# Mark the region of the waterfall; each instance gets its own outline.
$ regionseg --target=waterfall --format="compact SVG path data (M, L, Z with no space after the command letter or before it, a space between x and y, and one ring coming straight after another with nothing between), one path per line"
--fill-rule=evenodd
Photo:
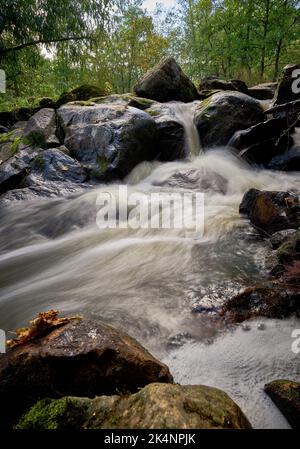
M194 122L194 113L196 105L200 103L196 101L197 102L190 103L174 102L168 103L168 106L171 116L174 116L175 120L179 122L184 128L186 141L187 153L188 157L192 158L198 156L202 151L201 143L199 134L196 126Z

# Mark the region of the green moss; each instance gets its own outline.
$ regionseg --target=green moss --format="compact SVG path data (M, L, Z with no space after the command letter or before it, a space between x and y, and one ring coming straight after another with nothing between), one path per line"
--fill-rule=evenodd
M44 399L35 404L21 419L15 427L17 429L77 429L81 427L86 417L87 406L72 398L63 398L58 400Z
M43 133L36 131L31 131L27 136L22 139L24 144L35 148L42 147L42 148L47 146L46 141L46 139Z
M37 155L39 156L36 156L33 162L34 168L38 170L43 170L45 167L45 161L41 155Z
M105 172L107 169L109 165L109 162L106 157L97 155L97 164L98 164L101 171L101 172Z
M80 106L93 106L96 104L91 100L84 100L86 101L80 100L82 101L72 101L68 103L69 105Z
M7 142L11 142L13 137L14 132L12 131L5 133L1 135L0 136L0 144L7 143Z
M15 138L11 145L11 151L12 155L16 154L19 148L19 146L22 142L23 141L22 136L21 138L20 136Z
M159 112L157 111L151 110L147 110L147 112L150 116L155 117L159 115Z

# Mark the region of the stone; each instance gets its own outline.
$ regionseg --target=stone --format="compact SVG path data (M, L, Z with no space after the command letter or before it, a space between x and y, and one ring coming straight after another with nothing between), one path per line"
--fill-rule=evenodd
M246 83L240 80L229 80L231 81L224 80L214 76L207 76L200 81L199 88L200 93L203 92L214 90L227 91L225 90L234 91L239 91L243 93L248 93L248 89Z
M126 334L103 323L80 318L72 320L67 324L48 331L45 335L14 348L0 358L0 402L7 404L0 412L0 426L8 426L38 400L45 398L59 398L66 395L71 395L92 397L96 395L111 394L118 392L135 392L149 383L156 382L173 382L172 377L167 367L156 359L135 340Z
M74 157L89 170L91 178L106 181L117 179L123 179L138 163L155 159L157 155L157 127L153 118L145 112L129 106L118 104L93 104L91 106L71 105L62 106L57 112L60 123L60 133L65 146L69 149Z
M34 114L28 121L23 133L24 137L30 138L34 135L37 135L42 141L38 143L44 143L44 147L55 147L61 144L56 136L56 114L54 109L48 108L43 108Z
M238 406L226 393L215 388L204 386L186 386L157 383L152 383L135 394L122 396L103 396L92 399L70 397L58 400L38 403L22 418L16 427L20 429L30 429L65 428L76 430L80 428L85 429L251 429L251 424Z
M255 189L250 189L244 196L240 206L240 213L247 216L250 220L252 225L261 233L265 235L270 236L276 232L288 229L297 229L300 225L300 209L299 196L295 193L289 192L259 191Z
M299 78L300 69L300 64L290 64L285 66L276 91L273 103L273 106L275 106L294 101L300 99L300 93L294 92L293 83ZM296 74L297 70L299 73Z
M287 131L288 125L286 118L274 118L258 124L244 130L240 130L235 133L228 143L229 146L237 150L240 157L241 157L249 162L265 166L270 168L270 164L273 158L281 156L292 145L293 139Z
M255 317L277 318L278 319L287 317L295 313L300 317L300 293L298 288L293 286L289 287L283 286L274 282L268 286L261 285L248 288L241 293L228 300L225 304L223 308L222 314L226 316L229 321L236 323L240 323Z
M138 82L134 88L136 94L141 97L147 98L161 102L177 101L186 102L191 102L198 99L199 95L195 86L183 72L179 65L177 63L174 58L168 57L161 60L160 63L146 73L142 79Z
M226 92L221 92L214 94L200 103L196 109L194 120L199 133L202 146L207 149L207 148L227 145L234 133L240 130L246 129L263 121L264 117L263 109L258 101L240 92L235 92L230 91Z
M253 87L248 88L248 95L249 95L256 99L261 100L272 100L275 94L277 86L277 83L273 82L274 83L265 83L253 86Z
M265 385L264 390L272 400L274 402L290 424L294 429L300 429L300 384L296 382L289 380L275 380Z
M97 97L101 97L107 95L105 90L96 86L90 85L82 85L74 89L69 92L65 92L61 94L55 105L56 109L63 105L70 102L75 101L85 101Z

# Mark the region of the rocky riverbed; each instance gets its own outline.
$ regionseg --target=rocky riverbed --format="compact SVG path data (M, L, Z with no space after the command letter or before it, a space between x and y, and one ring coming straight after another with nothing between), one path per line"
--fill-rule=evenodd
M0 358L0 401L6 405L0 419L0 427L35 428L116 428L120 427L201 428L299 427L299 395L300 367L296 332L299 327L299 274L300 182L299 95L291 93L292 74L299 66L286 66L279 83L248 87L241 81L206 78L196 87L172 58L166 58L140 81L132 94L103 96L94 86L82 86L56 100L45 99L38 108L0 113L0 273L0 326L12 339L9 351ZM119 186L126 186L130 194L154 195L204 193L204 230L188 234L181 228L152 228L149 215L140 228L128 227L130 211L123 217ZM101 229L97 225L97 198L104 193L114 200L118 217L124 226ZM9 334L37 316L29 328ZM186 208L183 217L190 218L193 209ZM61 319L55 311L37 315L52 309L61 310Z

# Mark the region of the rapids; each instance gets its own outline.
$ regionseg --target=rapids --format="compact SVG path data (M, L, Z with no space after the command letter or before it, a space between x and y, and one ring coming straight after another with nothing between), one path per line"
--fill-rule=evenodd
M288 427L287 423L271 403L267 401L261 389L262 383L284 376L300 380L291 361L293 354L289 350L291 329L300 324L296 319L279 322L267 321L265 330L243 333L240 327L230 330L224 327L217 314L217 309L223 302L250 282L258 280L266 274L265 258L270 252L267 242L257 242L248 223L239 218L238 207L244 193L251 187L272 190L300 189L299 174L265 171L250 167L225 148L202 153L200 143L195 140L194 129L183 116L192 158L181 161L167 163L145 162L134 168L125 181L130 192L154 193L188 192L203 191L205 196L205 233L188 235L181 229L99 229L96 224L96 198L102 191L117 197L118 185L99 185L81 194L66 198L15 202L2 208L0 218L0 327L7 332L24 325L39 312L54 308L68 314L82 314L97 319L101 319L131 334L156 355L168 363L177 381L188 383L208 383L223 388L239 402L255 425Z

